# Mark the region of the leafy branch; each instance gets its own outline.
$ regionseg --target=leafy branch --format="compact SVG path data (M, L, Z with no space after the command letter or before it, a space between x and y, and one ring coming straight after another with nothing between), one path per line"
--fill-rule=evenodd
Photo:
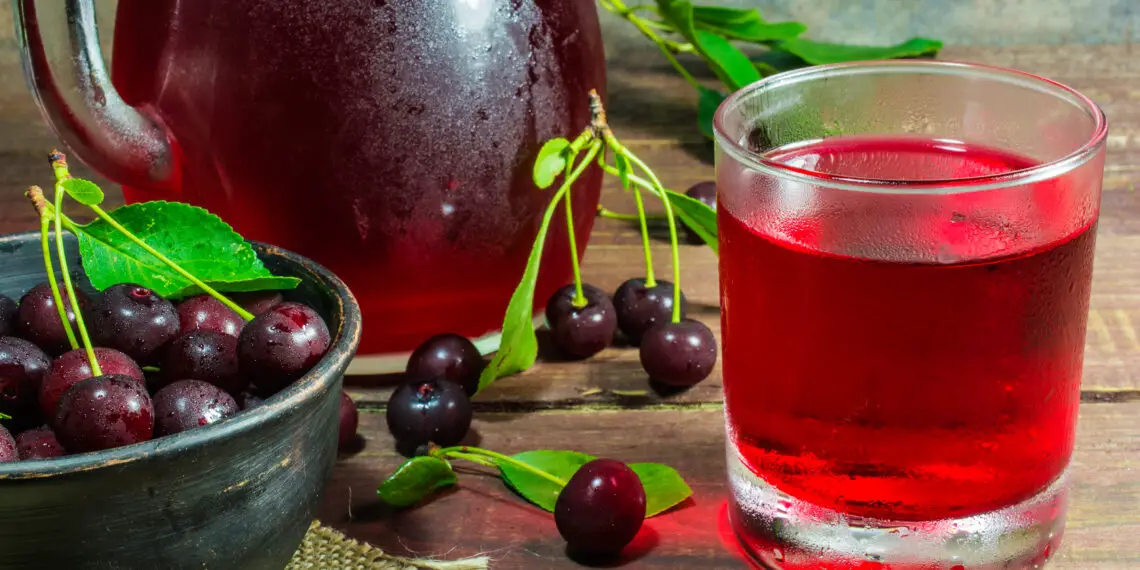
M800 22L767 22L757 9L741 9L707 5L696 5L687 0L656 0L655 4L626 5L624 0L598 0L603 8L625 20L656 45L674 68L699 93L698 116L700 130L707 138L712 136L712 115L726 96L726 91L704 86L678 59L678 54L691 54L701 58L730 93L766 76L797 67L853 61L933 56L942 48L942 42L917 36L894 46L867 46L822 42L801 38L808 28ZM736 43L761 47L763 51L759 55L750 57Z

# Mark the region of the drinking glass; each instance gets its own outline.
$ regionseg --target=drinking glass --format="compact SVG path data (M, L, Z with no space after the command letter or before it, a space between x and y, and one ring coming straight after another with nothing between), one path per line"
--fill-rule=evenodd
M1073 447L1107 129L1104 115L1092 101L1066 86L1019 71L929 60L827 65L776 75L738 91L724 102L715 116L724 377L732 526L746 550L767 569L1035 569L1055 551L1064 527L1068 467Z

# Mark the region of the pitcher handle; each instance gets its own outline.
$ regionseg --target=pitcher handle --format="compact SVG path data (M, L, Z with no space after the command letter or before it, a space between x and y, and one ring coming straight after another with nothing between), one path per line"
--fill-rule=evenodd
M44 117L56 134L76 157L114 182L137 187L169 190L174 183L177 165L167 130L157 118L146 115L124 102L111 83L100 49L93 0L13 0L24 73Z

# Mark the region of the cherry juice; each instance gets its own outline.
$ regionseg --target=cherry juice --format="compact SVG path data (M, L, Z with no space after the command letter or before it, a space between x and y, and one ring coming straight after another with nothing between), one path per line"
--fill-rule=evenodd
M720 203L719 217L723 331L723 367L730 442L743 462L762 480L795 498L849 514L891 520L923 521L972 515L1018 503L1041 492L1065 470L1073 447L1095 236L1095 222L1054 232L1066 209L1058 179L1008 191L1008 199L1025 201L1019 221L991 213L1003 197L986 192L924 196L936 206L924 213L891 206L891 195L850 191L851 209L819 212L788 187L781 190L782 215ZM768 159L835 176L889 180L947 180L1000 174L1033 166L1035 161L997 149L931 139L838 137L769 153ZM887 236L861 243L858 234Z
M474 338L497 330L523 270L552 192L536 189L531 178L532 163L545 139L576 134L590 121L587 91L605 89L605 64L596 10L592 3L545 0L441 2L350 0L119 0L112 58L112 81L126 102L154 116L170 131L177 169L171 188L123 188L128 202L162 199L190 202L215 212L247 238L274 244L314 259L344 279L360 303L365 323L360 355L410 352L431 335L450 332ZM536 306L572 278L564 214L552 224L536 292ZM602 174L591 168L572 190L578 246L583 250L593 224Z

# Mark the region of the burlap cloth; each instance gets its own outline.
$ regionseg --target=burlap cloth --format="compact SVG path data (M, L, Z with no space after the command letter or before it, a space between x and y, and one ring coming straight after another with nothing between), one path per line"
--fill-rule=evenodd
M422 569L437 570L483 570L488 568L489 558L480 557L454 561L445 561L426 559L410 559L389 555L374 546L356 541L333 529L325 527L314 521L295 555L285 570L418 570Z

